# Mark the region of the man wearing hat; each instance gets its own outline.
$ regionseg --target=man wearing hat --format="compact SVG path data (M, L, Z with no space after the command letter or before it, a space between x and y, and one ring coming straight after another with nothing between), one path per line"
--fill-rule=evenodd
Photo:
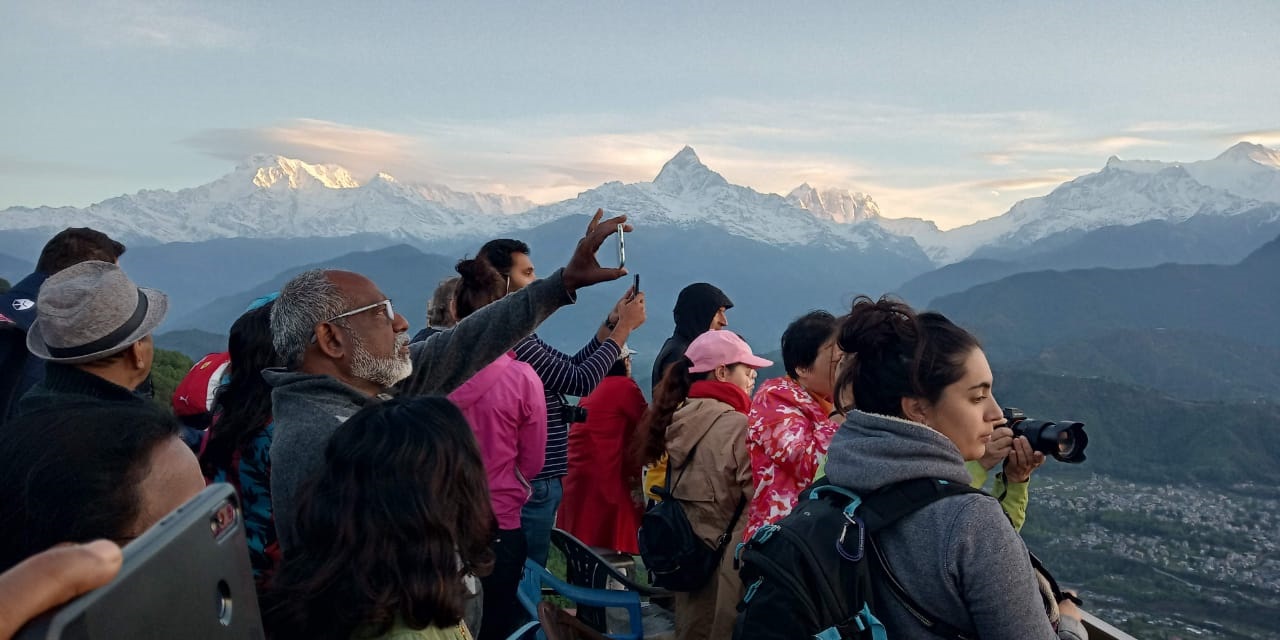
M72 266L49 277L40 288L37 303L37 317L27 333L27 347L32 354L46 361L46 378L30 389L19 401L19 415L77 400L90 400L135 404L149 402L135 391L150 375L154 350L151 334L165 318L168 302L164 293L136 286L117 265L100 261L87 261Z
M47 278L73 265L90 260L97 260L116 263L126 250L124 245L101 232L90 228L67 228L53 236L42 249L34 272L15 284L11 290L0 295L0 426L16 414L17 404L21 396L44 377L44 363L30 354L26 346L27 332L37 316L37 300L40 287Z

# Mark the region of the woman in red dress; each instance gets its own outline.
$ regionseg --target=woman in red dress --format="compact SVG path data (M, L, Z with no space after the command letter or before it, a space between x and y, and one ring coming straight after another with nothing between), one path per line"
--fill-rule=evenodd
M634 555L638 553L637 535L643 510L639 466L630 464L629 452L639 422L647 407L642 391L631 377L631 356L635 352L624 346L618 359L599 386L579 403L587 412L587 422L573 425L570 431L568 473L564 481L564 497L558 512L557 525L589 546L609 549Z

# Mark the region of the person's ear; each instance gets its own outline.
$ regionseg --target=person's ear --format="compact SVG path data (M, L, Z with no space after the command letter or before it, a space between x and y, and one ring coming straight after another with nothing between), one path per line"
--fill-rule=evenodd
M326 322L315 325L315 346L328 358L334 360L340 359L345 355L347 348L347 336L333 323Z
M713 377L714 375L715 380L723 382L727 381L729 378L729 371L728 367L724 365L719 365L714 371Z
M909 420L928 426L928 405L923 399L912 397L902 397L901 402L902 414Z
M126 360L130 363L133 368L137 370L142 370L146 369L148 364L145 357L144 350L142 346L142 340L129 346L127 350Z

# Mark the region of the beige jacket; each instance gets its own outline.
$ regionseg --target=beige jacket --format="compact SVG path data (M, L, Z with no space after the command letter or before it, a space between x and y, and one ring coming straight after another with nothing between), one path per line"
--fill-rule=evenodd
M747 417L726 404L714 399L696 398L690 400L676 412L666 432L666 445L669 481L674 488L673 495L682 505L695 533L712 547L718 546L716 541L724 532L741 500L749 502L753 494L752 468L746 446ZM739 540L746 521L745 507L734 526ZM685 466L695 445L697 450L689 466Z
M666 445L669 458L668 475L674 487L673 496L680 502L695 533L712 548L717 547L739 503L744 507L728 536L729 544L722 554L716 573L706 585L694 592L677 594L675 600L676 640L718 640L731 637L736 617L736 604L743 597L744 588L733 566L734 542L741 540L747 521L745 509L753 494L752 470L746 446L747 417L724 403L713 399L696 398L690 400L676 412L673 423L667 428ZM696 444L697 448L690 461L690 454Z

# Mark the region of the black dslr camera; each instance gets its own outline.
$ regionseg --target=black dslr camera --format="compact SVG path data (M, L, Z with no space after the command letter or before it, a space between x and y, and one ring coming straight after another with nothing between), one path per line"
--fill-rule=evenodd
M1032 449L1063 462L1076 464L1086 460L1085 450L1089 441L1082 422L1067 420L1056 422L1028 418L1022 411L1016 408L1006 407L1002 412L1007 421L1004 426L1011 428L1015 437L1026 437Z
M566 424L572 424L585 423L588 418L588 410L580 406L570 404L566 402L561 406L561 416Z

